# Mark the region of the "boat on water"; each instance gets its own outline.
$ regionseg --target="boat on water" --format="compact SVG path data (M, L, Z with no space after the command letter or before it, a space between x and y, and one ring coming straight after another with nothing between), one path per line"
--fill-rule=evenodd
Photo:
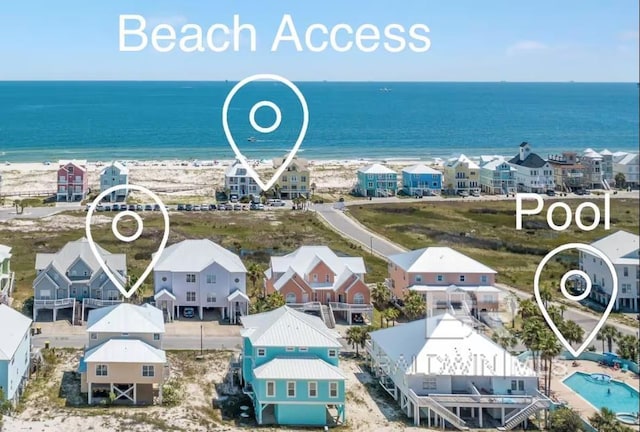
M258 140L254 137L250 137L246 140L249 142L255 142Z
M379 91L384 93L388 93L392 91L390 88L384 87L385 88L380 88Z

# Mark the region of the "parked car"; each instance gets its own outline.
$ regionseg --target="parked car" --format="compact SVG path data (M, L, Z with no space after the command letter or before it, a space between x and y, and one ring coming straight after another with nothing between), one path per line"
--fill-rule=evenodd
M183 204L178 204L177 206L177 210L180 211L185 211L185 205Z
M201 209L200 205L195 205L193 206L192 206L191 210L194 211L200 211Z
M112 209L111 205L104 205L104 211L111 211Z
M550 189L546 191L546 194L551 197L555 196L555 191L551 189Z
M209 206L206 204L204 204L200 206L200 210L203 211L207 211L209 210Z
M161 208L159 204L155 204L153 207L153 211L160 211L161 209ZM168 206L167 209L168 211Z
M143 211L144 209L145 208L141 205L139 204L135 206L135 210L138 211Z
M195 315L195 311L193 307L185 307L183 310L183 317L186 318L193 318Z
M242 206L239 204L234 204L233 206L233 210L237 211L242 210Z
M240 200L239 199L238 195L232 194L229 199L231 203L236 203Z
M130 205L128 205L128 210L131 211L136 211L136 205L132 204Z
M144 211L153 211L153 205L149 204L148 204L144 206Z
M217 208L215 204L209 204L208 209L211 210L216 210Z
M218 210L222 211L226 210L226 205L224 204L219 204L217 208Z
M192 204L188 204L185 206L185 210L187 211L191 211L193 210L193 206Z
M278 199L271 199L267 200L267 205L277 207L285 206L286 204L282 200Z
M360 313L353 313L352 316L352 323L357 324L364 324L364 318L362 314Z
M121 204L119 209L121 210L119 211L126 211L128 208L129 207L125 204Z
M100 204L96 206L96 211L100 211L98 212L104 211L104 206L101 204Z
M462 197L467 197L469 196L469 192L464 190L462 190L458 192L458 195Z
M475 190L471 192L471 196L476 197L480 197L480 192L476 190Z
M114 211L119 211L120 209L118 204L112 204L111 206L111 210Z

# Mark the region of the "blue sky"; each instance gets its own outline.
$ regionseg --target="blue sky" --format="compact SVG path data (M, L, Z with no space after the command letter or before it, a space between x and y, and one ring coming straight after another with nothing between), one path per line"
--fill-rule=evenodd
M0 11L0 80L62 79L95 80L236 80L255 73L278 73L294 80L457 81L638 81L638 0L540 0L533 2L502 0L456 0L368 1L328 0L317 1L267 0L223 1L213 0L125 0L103 1L73 0L22 0L1 2ZM373 53L357 52L338 53L329 49L321 53L297 52L287 46L272 54L270 47L284 13L291 14L299 33L314 22L330 26L345 22L355 28L367 22L381 27L394 23L408 27L418 22L430 27L431 49L425 53L404 52L395 54L379 50ZM157 53L150 47L141 52L120 52L118 48L118 18L120 14L141 14L150 24L167 23L179 28L185 23L194 23L206 28L215 23L231 25L234 14L239 14L243 23L253 24L257 34L257 52L250 52L248 46L239 52Z

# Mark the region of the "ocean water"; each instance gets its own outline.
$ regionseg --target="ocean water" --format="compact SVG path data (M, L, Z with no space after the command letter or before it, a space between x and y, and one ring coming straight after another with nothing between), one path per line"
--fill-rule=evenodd
M564 150L580 151L586 148L637 151L639 139L638 84L574 83L372 83L302 82L297 84L308 104L309 124L300 155L312 159L415 159L430 160L458 155L515 154L520 143L527 140L542 157ZM231 159L233 155L222 128L222 105L234 82L0 82L0 161L27 162L73 158L105 161L112 159L195 159L206 160ZM292 148L300 131L302 112L300 104L291 90L278 83L256 82L241 89L231 101L228 120L233 137L247 157L257 159L277 156ZM282 123L275 132L266 135L253 129L249 121L250 107L262 100L273 101L281 110ZM277 117L268 107L256 111L256 122L263 127L269 127Z

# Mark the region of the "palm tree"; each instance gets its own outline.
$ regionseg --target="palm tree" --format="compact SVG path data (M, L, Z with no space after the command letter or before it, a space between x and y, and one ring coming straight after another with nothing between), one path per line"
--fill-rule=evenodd
M508 351L514 347L517 343L517 338L508 332L494 332L491 339L503 348Z
M553 292L552 291L548 285L544 285L540 287L540 297L542 300L543 304L546 310L548 307L548 303L552 300L553 296Z
M424 315L426 311L426 304L423 296L419 293L415 291L410 291L408 295L404 298L404 312L409 320L414 320Z
M311 183L310 187L311 191L312 197L313 198L316 188L316 183Z
M371 292L371 298L373 302L375 308L380 311L384 310L387 306L391 298L391 293L387 286L382 282L378 282Z
M608 351L611 352L613 351L613 342L618 340L617 339L621 336L620 332L613 326L608 324L603 326L599 333L607 341Z
M531 299L520 300L519 311L520 309L520 315L523 321L527 320L527 318L533 317L539 315L539 309L536 303Z
M285 299L281 293L277 291L275 291L267 296L266 299L266 309L269 310L277 309L278 308L285 305L286 303Z
M561 315L561 319L562 317L564 320L564 313L567 309L567 306L563 304L562 303L559 307Z
M624 359L630 360L635 362L638 358L638 347L639 341L637 337L633 335L625 335L620 337L617 341L618 345L618 349L617 353Z
M617 429L618 422L614 412L606 407L602 407L600 411L595 413L594 415L589 418L589 422L597 431L602 432L617 432L618 428Z
M247 270L247 277L250 281L252 285L252 290L251 297L255 298L259 296L261 297L265 297L264 286L262 292L258 294L257 283L260 279L263 274L263 267L258 263L251 263Z
M604 354L605 350L605 343L606 337L601 334L603 333L599 332L596 336L596 338L598 341L602 341L602 351Z
M624 188L626 184L626 178L624 174L625 173L620 172L616 174L614 178L616 187L617 187L620 189Z
M394 307L390 307L385 310L383 314L384 316L387 321L387 327L390 320L393 324L394 327L395 325L395 320L399 317L399 313L401 313Z
M538 358L541 347L541 342L544 335L544 331L548 329L540 319L536 318L524 321L523 329L521 335L521 339L526 348L532 352L533 356L533 365L536 372L539 370L539 362Z
M369 332L369 328L361 326L354 326L356 327L351 327L347 330L346 337L347 343L351 345L356 351L356 357L359 357L359 348L365 348L366 342L370 337Z
M568 321L563 321L560 327L562 329L562 333L569 344L573 344L574 343L578 344L582 343L584 336L584 329L575 322L570 320L566 320Z
M552 365L553 359L562 352L562 347L557 338L550 330L545 328L541 335L539 346L541 352L541 356L545 364L545 382L546 396L551 396Z

